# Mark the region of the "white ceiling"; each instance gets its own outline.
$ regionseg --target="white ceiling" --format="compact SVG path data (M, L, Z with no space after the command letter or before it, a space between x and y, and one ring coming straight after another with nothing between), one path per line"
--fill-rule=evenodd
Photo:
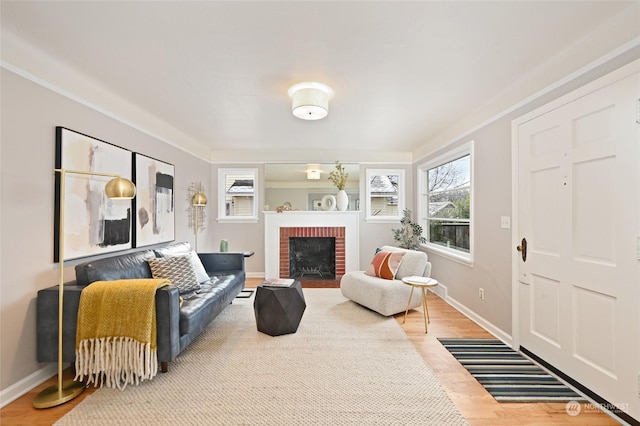
M393 1L362 2L304 1L94 2L61 2L1 1L3 63L51 81L68 91L170 142L222 161L271 159L316 162L414 159L453 137L571 73L640 35L640 1L495 2ZM319 81L335 89L328 117L313 123L293 118L286 89L301 81ZM80 80L69 75L88 76L93 89L81 89ZM31 55L41 54L48 59L40 62L27 58L27 44ZM51 70L56 67L66 70L67 79ZM17 40L24 44L19 50L9 45Z

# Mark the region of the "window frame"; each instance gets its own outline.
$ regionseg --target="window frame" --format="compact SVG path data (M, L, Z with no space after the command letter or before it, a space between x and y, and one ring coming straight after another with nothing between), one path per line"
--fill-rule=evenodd
M258 207L259 203L258 172L258 168L218 168L218 213L217 222L236 223L258 222ZM226 187L225 189L226 177L229 175L250 175L253 179L253 199L251 215L245 216L228 216L226 213Z
M406 198L405 169L381 169L367 168L365 175L365 196L366 210L365 221L371 223L379 223L398 222L401 220L406 204ZM372 209L371 202L372 194L371 181L373 177L380 175L398 175L397 210L397 215L383 215L385 216L372 215Z
M420 244L423 248L443 256L473 267L474 259L474 233L475 227L474 223L475 211L474 195L475 191L474 163L475 159L474 152L474 141L471 140L417 166L417 175L418 201L417 199L419 223L423 229L423 236L427 239L426 243ZM430 170L461 158L467 156L468 154L470 158L470 179L469 190L470 194L469 219L469 253L453 248L447 247L429 242L429 226L428 205L429 193L428 188L425 188L427 180L425 175Z

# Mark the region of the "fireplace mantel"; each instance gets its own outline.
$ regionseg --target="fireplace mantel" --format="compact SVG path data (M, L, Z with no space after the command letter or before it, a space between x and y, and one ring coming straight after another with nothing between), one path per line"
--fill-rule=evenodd
M297 227L345 227L345 272L359 270L359 212L355 211L340 212L336 211L287 211L280 213L272 211L264 211L265 221L265 275L269 278L279 277L280 236L280 228Z

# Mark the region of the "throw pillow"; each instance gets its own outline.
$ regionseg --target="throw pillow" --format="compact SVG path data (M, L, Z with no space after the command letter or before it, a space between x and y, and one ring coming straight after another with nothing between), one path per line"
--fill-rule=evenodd
M369 267L365 273L369 275L391 280L394 279L405 253L401 252L379 251L374 257Z
M190 257L197 279L200 284L210 280L209 276L199 257L195 251L191 251L188 256ZM177 256L185 256L184 254ZM171 255L172 257L176 257L175 255Z
M205 267L203 266L202 262L199 257L195 251L191 251L190 255L193 266L199 283L207 282L210 278L206 271Z
M169 280L174 286L178 287L180 294L190 293L200 288L200 285L194 269L190 254L180 256L172 256L160 258L154 258L148 259L153 278L164 278Z

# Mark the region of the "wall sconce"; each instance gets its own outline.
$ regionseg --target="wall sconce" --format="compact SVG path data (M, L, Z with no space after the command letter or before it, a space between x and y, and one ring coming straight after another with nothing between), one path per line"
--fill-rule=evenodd
M204 189L200 183L192 183L189 189L189 194L193 194L190 201L191 205L191 213L193 221L194 248L197 254L198 250L198 232L200 232L200 227L204 228L204 211L203 207L206 207L208 202L207 197L204 193Z
M63 404L73 399L82 393L84 386L81 382L70 380L63 381L63 326L64 320L63 316L64 308L64 284L65 210L66 174L93 176L111 177L105 188L105 195L111 199L131 199L135 197L136 187L130 180L120 177L119 175L62 169L54 169L55 172L60 174L59 228L60 232L59 241L59 258L58 337L58 371L57 384L48 387L35 396L33 403L34 408L48 408Z

